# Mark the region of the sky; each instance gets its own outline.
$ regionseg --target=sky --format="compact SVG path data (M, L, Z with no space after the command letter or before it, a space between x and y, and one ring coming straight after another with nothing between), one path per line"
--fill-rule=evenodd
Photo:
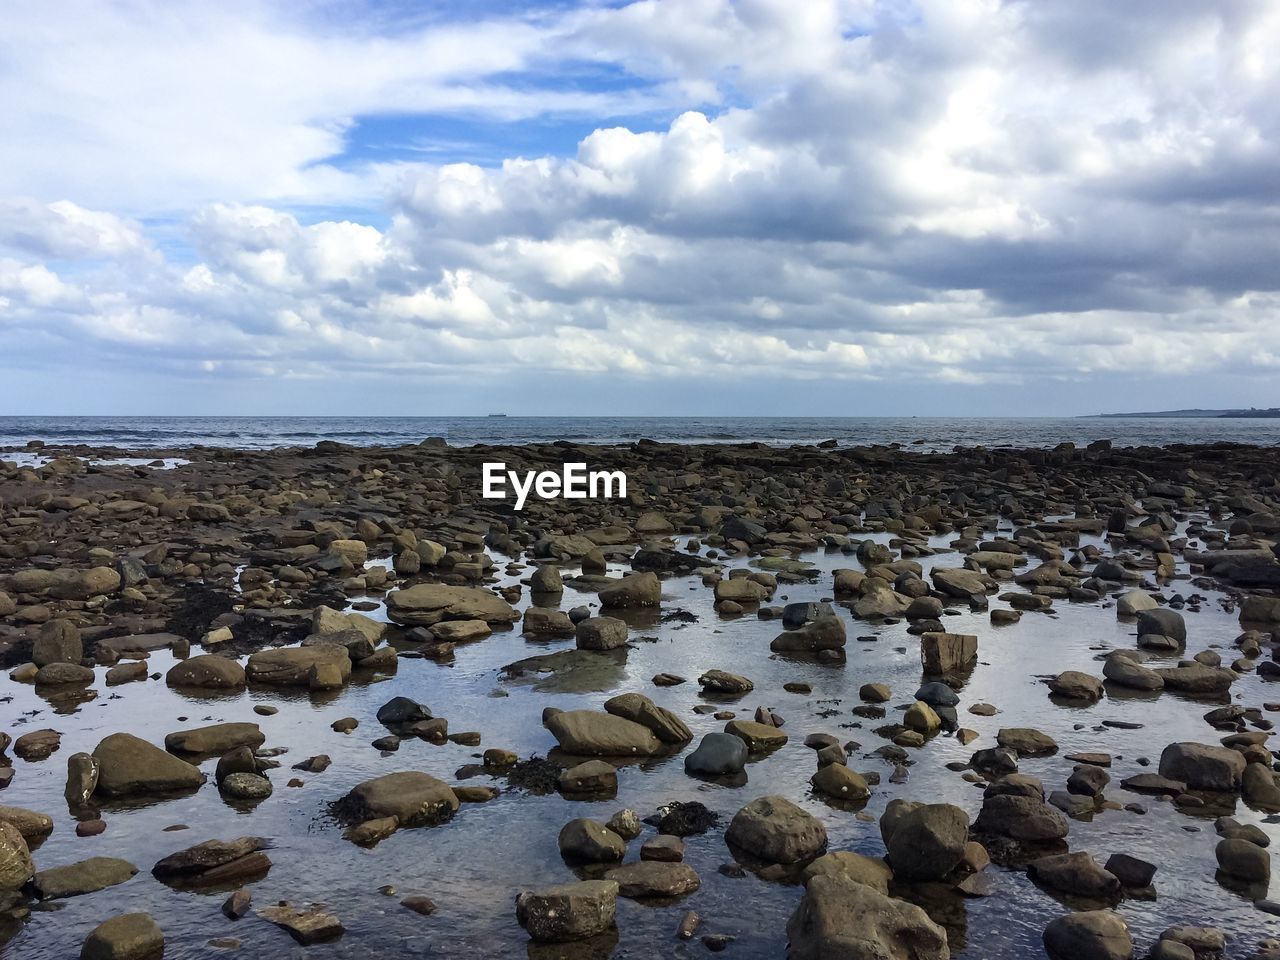
M1280 405L1280 3L1269 0L652 0L604 3L369 0L49 2L13 0L0 22L0 414L563 415L1072 415L1106 411Z

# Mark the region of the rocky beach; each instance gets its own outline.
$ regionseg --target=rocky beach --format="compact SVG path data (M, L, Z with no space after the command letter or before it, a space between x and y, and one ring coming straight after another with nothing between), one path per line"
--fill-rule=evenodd
M394 447L128 449L31 443L0 454L0 957L25 958L519 956L542 958L703 957L881 960L1050 957L1054 960L1280 958L1280 892L1272 901L1270 840L1280 835L1280 789L1269 739L1280 700L1274 641L1280 630L1280 448L1223 443L1121 448L1104 441L1045 449L662 443L452 446L436 439ZM628 476L623 500L482 500L481 465L495 460L521 471L558 470L569 461Z

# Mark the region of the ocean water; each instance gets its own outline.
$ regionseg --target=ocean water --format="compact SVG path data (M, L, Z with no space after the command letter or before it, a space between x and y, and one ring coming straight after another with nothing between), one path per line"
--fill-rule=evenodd
M1108 438L1118 446L1230 442L1264 445L1280 445L1280 419L1164 418L750 417L507 417L0 417L0 449L22 447L33 439L56 445L111 446L129 450L161 450L199 445L248 449L311 446L324 439L360 446L391 446L415 443L429 437L444 437L451 445L497 445L564 440L576 443L621 444L643 439L680 443L730 443L759 442L782 446L835 440L842 446L905 444L932 451L961 446L1050 447L1066 441L1082 444Z

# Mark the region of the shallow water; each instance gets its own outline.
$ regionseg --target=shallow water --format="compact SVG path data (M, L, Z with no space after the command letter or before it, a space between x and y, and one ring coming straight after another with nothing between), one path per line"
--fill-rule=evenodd
M58 825L35 853L38 869L98 855L126 857L142 869L129 883L41 908L0 955L35 960L75 957L88 930L114 913L147 909L166 931L169 957L227 956L210 938L237 937L240 957L559 956L532 948L514 918L513 899L519 889L571 879L557 852L557 831L574 816L604 819L626 805L646 816L665 801L698 799L722 815L721 828L688 840L686 859L701 875L702 889L674 904L650 905L619 899L617 947L601 946L600 957L705 957L701 943L675 941L675 928L687 908L705 917L701 932L737 936L726 957L777 958L786 950L785 922L802 894L799 887L722 876L715 868L731 860L721 835L729 817L746 802L765 793L783 793L824 820L832 848L883 855L878 827L810 795L814 755L801 741L810 732L829 732L860 743L849 764L883 775L865 810L877 816L894 797L960 804L975 817L982 793L943 766L993 742L1000 726L1034 726L1056 738L1058 756L1021 761L1021 770L1043 778L1047 790L1060 789L1073 765L1063 756L1079 749L1114 753L1109 799L1147 804L1148 815L1103 811L1090 823L1072 821L1070 844L1102 859L1117 851L1156 861L1158 901L1122 903L1140 952L1173 923L1213 924L1229 932L1233 954L1280 932L1280 922L1215 883L1213 821L1122 790L1118 783L1173 740L1218 741L1201 716L1214 705L1164 693L1152 700L1111 696L1087 710L1056 706L1035 677L1075 668L1099 675L1098 649L1133 646L1133 626L1117 620L1113 609L1060 602L1052 615L1026 613L1016 625L992 628L986 615L965 611L944 620L949 629L979 636L979 664L961 693L960 722L982 734L969 748L942 734L914 753L909 783L889 784L890 764L865 754L884 743L871 729L891 720L921 682L917 640L903 624L878 627L850 621L847 665L836 667L771 658L767 647L781 625L754 618L720 619L698 577L665 580L662 615L681 608L698 616L696 624L635 622L624 676L607 691L550 694L498 678L502 664L572 646L573 640L531 643L512 630L459 648L452 664L403 658L396 676L322 696L263 690L207 699L177 694L158 681L107 688L71 715L56 715L31 687L3 682L5 727L14 735L49 725L63 732L62 749L43 763L16 761L17 776L0 801L51 813ZM488 804L467 805L445 826L400 831L369 851L344 841L326 806L364 778L414 768L456 783L455 771L492 746L545 755L556 743L539 721L544 706L593 707L619 691L638 690L683 716L698 737L723 725L691 711L701 701L694 678L710 667L743 673L757 686L734 706L744 716L765 704L785 717L791 742L749 766L749 783L736 789L696 781L684 775L682 755L622 768L616 801L578 802L508 790ZM121 729L160 743L164 734L189 726L236 719L259 722L270 747L287 747L281 769L270 773L276 793L248 813L225 804L211 781L190 797L103 812L109 828L100 837L79 839L61 797L66 757ZM338 942L303 948L254 913L235 923L219 913L224 893L174 892L149 876L158 858L207 838L271 837L271 874L251 886L255 904L324 902L341 918L348 932ZM991 866L992 896L948 902L936 918L949 928L954 956L980 958L1041 957L1040 935L1047 922L1068 909L1017 872ZM449 720L450 731L479 730L485 738L479 748L406 739L398 752L383 757L368 743L386 732L373 716L380 704L400 693L418 699ZM1165 591L1210 595L1201 613L1188 612L1188 655L1219 645L1227 661L1239 626L1210 593L1180 580ZM774 602L830 597L831 569L859 564L836 551L803 554L822 572L813 584L782 585ZM851 715L861 683L887 681L895 692L886 721L863 721ZM1233 687L1233 697L1252 706L1267 698L1260 680L1248 674ZM330 754L334 765L322 774L297 774L288 767L317 752ZM437 903L437 913L424 918L398 905L408 893L425 893ZM663 670L690 678L678 688L655 688L649 678ZM1280 829L1238 804L1235 814L1280 838ZM354 734L337 734L328 725L346 715L361 720ZM1003 711L990 718L969 715L965 708L983 700ZM1141 730L1103 729L1102 720L1139 721ZM174 660L167 651L151 656L153 671L163 673ZM788 680L812 683L809 696L783 692ZM920 563L959 566L958 554L944 553ZM562 608L596 600L569 588ZM275 717L253 715L257 702L279 706ZM307 781L301 789L284 786L294 774ZM378 893L384 883L399 888L394 898ZM630 844L628 860L636 859L643 838Z

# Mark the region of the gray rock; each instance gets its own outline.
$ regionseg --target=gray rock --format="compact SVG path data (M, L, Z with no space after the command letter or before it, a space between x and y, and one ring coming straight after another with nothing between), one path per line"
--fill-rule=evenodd
M81 951L80 960L155 960L163 956L165 944L163 933L151 914L139 912L115 916L99 924L88 934Z
M950 957L946 931L933 922L920 907L901 900L892 899L872 888L843 875L818 875L809 880L803 898L787 924L789 960L946 960Z
M725 838L729 845L758 860L768 863L786 864L806 862L815 858L824 851L827 841L826 830L822 823L806 811L780 796L772 795L758 798L745 805L733 818L726 832Z
M685 757L685 773L696 776L731 776L742 772L747 761L748 751L746 744L741 738L730 733L714 732L705 735L696 749Z
M533 940L541 942L566 942L587 939L614 928L618 884L610 880L588 880L557 885L519 894L516 901L517 919Z

